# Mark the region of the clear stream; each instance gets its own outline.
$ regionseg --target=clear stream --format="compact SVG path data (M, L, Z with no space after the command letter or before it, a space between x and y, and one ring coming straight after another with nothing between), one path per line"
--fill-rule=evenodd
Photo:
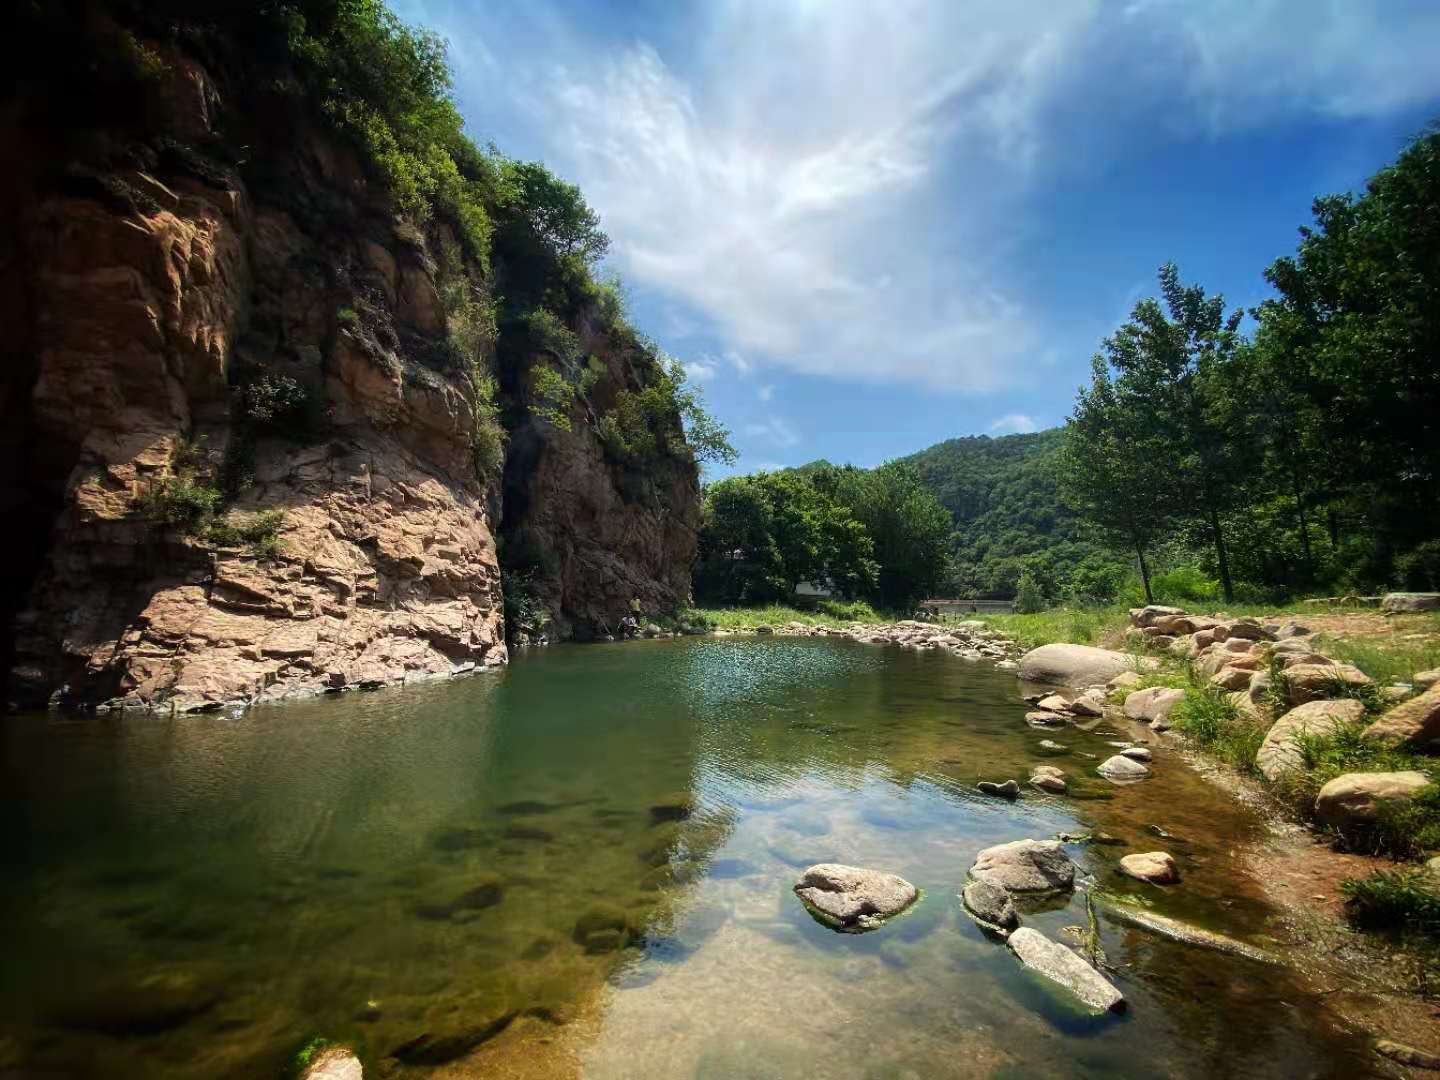
M1251 813L1157 748L1154 780L1116 789L1092 771L1122 732L1029 729L1013 675L944 655L818 639L696 639L558 648L518 657L508 671L431 686L334 697L227 717L76 719L16 716L1 723L4 887L0 894L0 1074L30 1077L279 1077L294 1051L317 1032L358 1046L371 1076L502 1077L1358 1077L1373 1069L1362 1041L1339 1030L1286 972L1168 942L1102 918L1103 941L1130 1007L1121 1017L1085 1018L965 917L955 896L978 849L1008 840L1101 828L1132 845L1068 849L1100 886L1261 944L1276 915L1233 868L1234 851L1259 835ZM834 860L897 872L924 890L918 907L872 934L838 935L813 921L790 891L800 867ZM1043 759L1078 777L1074 798L1027 793L1014 805L974 793L976 779L1024 778ZM1168 892L1118 877L1119 855L1160 847L1179 858L1186 881ZM1086 918L1080 893L1026 919L1056 939ZM1067 753L1045 758L1041 738L1066 743Z

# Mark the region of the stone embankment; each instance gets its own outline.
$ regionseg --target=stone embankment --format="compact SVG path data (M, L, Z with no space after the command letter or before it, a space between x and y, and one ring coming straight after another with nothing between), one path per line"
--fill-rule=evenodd
M894 645L917 650L943 650L968 661L990 660L1003 669L1014 669L1021 651L1017 645L977 619L952 625L939 625L913 620L905 620L894 623L884 624L854 623L840 627L794 622L745 630L716 630L717 637L747 634L813 637L838 637L873 645Z

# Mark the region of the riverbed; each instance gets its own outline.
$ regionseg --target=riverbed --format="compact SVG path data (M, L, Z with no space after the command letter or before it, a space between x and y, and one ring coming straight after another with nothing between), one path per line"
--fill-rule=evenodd
M1029 728L1014 674L948 655L826 639L695 638L555 648L517 656L508 670L439 684L342 695L232 715L97 718L7 717L3 727L5 889L0 894L0 1067L83 1077L272 1077L315 1034L357 1046L372 1076L805 1077L1350 1077L1374 1075L1373 1058L1286 969L1181 945L1100 915L1101 938L1129 1009L1097 1019L1081 1013L974 926L955 897L978 850L1008 840L1105 831L1124 843L1067 848L1095 888L1282 953L1278 913L1242 869L1264 823L1159 745L1149 781L1117 788L1093 770L1132 731ZM922 889L919 905L871 934L837 934L811 918L790 891L802 867L832 860L898 873ZM1014 803L977 794L977 779L1023 779L1042 760L1070 774L1069 795L1028 792ZM1161 848L1179 860L1183 883L1165 889L1119 877L1120 855ZM1087 920L1082 890L1025 918L1057 941Z

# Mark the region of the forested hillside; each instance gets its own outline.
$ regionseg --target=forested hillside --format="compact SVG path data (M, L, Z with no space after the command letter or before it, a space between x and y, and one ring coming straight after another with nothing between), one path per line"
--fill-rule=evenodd
M1099 544L1062 500L1059 491L1059 459L1065 433L1060 428L993 438L981 435L950 439L901 460L914 468L954 520L952 575L948 590L958 595L1011 597L1027 569L1045 594L1110 597L1127 571L1125 561Z

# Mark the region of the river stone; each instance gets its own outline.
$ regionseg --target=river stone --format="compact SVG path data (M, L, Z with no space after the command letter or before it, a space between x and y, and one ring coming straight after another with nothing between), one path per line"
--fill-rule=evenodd
M813 865L804 871L793 890L809 908L836 929L862 931L876 928L888 917L898 914L914 902L918 894L914 885L896 875L863 868L831 863Z
M1020 927L1009 936L1007 944L1025 966L1069 990L1085 1004L1097 1012L1118 1010L1124 1007L1124 997L1111 983L1073 951L1029 927Z
M1150 775L1150 771L1144 764L1117 753L1097 767L1097 772L1102 776L1113 781L1130 781L1144 779Z
M1440 609L1440 593L1434 592L1423 593L1417 592L1399 593L1401 592L1387 594L1381 602L1382 610L1388 612L1410 612Z
M1149 911L1119 904L1102 896L1101 901L1107 916L1117 921L1143 929L1176 942L1240 957L1259 963L1278 965L1281 961L1272 954L1234 938L1187 924Z
M1025 714L1025 720L1033 727L1052 727L1065 726L1066 718L1062 715L1051 712L1034 711Z
M1172 710L1185 696L1185 690L1166 687L1151 687L1132 692L1126 696L1123 708L1125 715L1131 719L1147 722L1167 718Z
M300 1075L300 1080L363 1080L363 1071L360 1059L350 1049L338 1047L332 1047L323 1050L311 1060Z
M1421 745L1440 738L1440 684L1435 684L1421 694L1390 709L1365 731L1365 738L1391 743L1406 743ZM1416 676L1417 686L1420 677Z
M1015 893L1041 893L1067 890L1073 887L1075 866L1058 842L1051 840L1041 841L1025 839L984 849L977 856L969 872L973 878Z
M1020 660L1019 672L1022 679L1040 684L1078 687L1104 682L1136 666L1128 654L1082 645L1053 643L1041 646L1026 653Z
M1147 763L1151 761L1153 756L1151 750L1145 747L1139 746L1133 746L1121 749L1121 756L1143 763Z
M1321 822L1332 825L1348 825L1374 822L1378 818L1381 804L1408 801L1432 782L1424 772L1406 770L1395 772L1361 772L1344 774L1329 781L1320 789L1315 802L1315 816Z
M1440 1057L1407 1045L1387 1040L1378 1040L1374 1048L1376 1053L1400 1064L1413 1068L1440 1071Z
M1038 709L1042 711L1062 713L1070 710L1070 700L1058 694L1051 694L1040 699L1036 704Z
M1330 734L1346 725L1357 723L1365 713L1362 703L1353 699L1308 702L1288 711L1275 722L1267 733L1256 756L1256 768L1268 779L1274 781L1285 773L1300 768L1303 763L1296 744L1296 736Z
M1008 894L1004 889L984 881L972 880L965 885L961 898L964 908L982 925L1001 934L1007 934L1020 924L1020 918Z
M1353 686L1371 685L1371 679L1357 668L1346 664L1301 664L1286 670L1285 675L1289 701L1292 706L1329 698L1337 697L1346 684Z
M1119 867L1122 873L1134 878L1154 884L1174 884L1180 880L1179 869L1173 857L1165 852L1157 851L1125 855L1120 861Z
M982 781L977 784L977 789L983 794L1004 798L1012 800L1018 798L1020 791L1019 784L1012 779L1001 783Z
M1070 713L1084 717L1097 717L1102 716L1105 705L1105 696L1103 688L1091 688L1075 698L1070 704Z
M1055 766L1039 765L1033 769L1029 784L1042 790L1058 793L1065 793L1067 789L1066 777L1064 772Z

